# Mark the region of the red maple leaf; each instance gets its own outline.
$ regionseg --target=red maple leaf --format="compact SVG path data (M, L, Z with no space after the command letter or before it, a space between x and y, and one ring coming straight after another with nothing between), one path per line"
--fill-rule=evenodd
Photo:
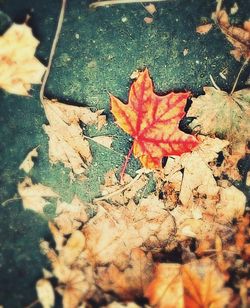
M111 110L115 118L117 123L122 129L133 137L134 141L127 158L127 161L133 150L134 156L139 158L143 166L150 169L156 169L161 167L161 161L163 157L173 155L181 155L182 153L189 152L199 143L196 137L187 134L179 130L179 122L185 114L184 110L187 99L191 93L176 93L172 92L164 96L158 96L153 91L153 83L146 68L131 86L129 94L129 104L125 104L111 94Z

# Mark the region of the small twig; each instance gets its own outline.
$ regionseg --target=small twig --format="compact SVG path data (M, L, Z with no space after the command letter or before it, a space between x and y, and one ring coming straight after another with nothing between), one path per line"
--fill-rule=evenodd
M29 308L33 307L41 301L38 300L33 301L31 304L30 304L24 307L25 308Z
M9 199L8 199L3 202L2 201L2 206L6 206L5 205L16 200L19 200L23 198L19 197L14 197Z
M96 198L92 201L95 202L105 200L106 200L122 192L131 186L141 177L144 172L143 168L141 171L142 172L139 172L137 176L127 184L121 188L117 190L102 197Z
M216 0L217 4L216 9L216 15L221 9L223 0Z
M161 2L170 1L168 0L142 0L144 1L136 0L105 0L103 1L98 1L90 4L89 6L90 8L94 8L106 6L118 4L124 4L139 3L143 2L146 3L151 2L149 3L156 2Z
M230 93L231 96L235 90L236 87L240 76L243 71L247 65L249 61L250 58L247 58L241 67L241 68L237 76L232 89Z
M217 84L215 82L211 74L209 76L212 83L214 87L215 89L216 87L216 89L221 91L221 90Z
M64 18L66 4L66 0L62 0L62 3L59 17L55 35L52 45L49 57L48 64L45 74L43 78L41 87L40 92L40 100L43 105L44 93L44 92L46 84L51 68L53 57L55 53L56 48L59 38L63 22Z

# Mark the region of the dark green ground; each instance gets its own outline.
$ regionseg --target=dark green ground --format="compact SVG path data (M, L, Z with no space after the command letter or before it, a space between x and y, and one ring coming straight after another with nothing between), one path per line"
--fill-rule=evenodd
M230 90L241 65L229 55L231 46L217 27L203 37L195 33L195 27L205 21L210 21L211 12L215 10L215 1L202 0L179 0L156 4L157 10L153 24L146 24L142 19L149 15L140 3L131 5L122 5L94 10L88 10L88 1L70 0L67 6L62 32L45 93L50 98L57 98L63 102L91 107L93 110L103 108L108 118L108 126L98 133L93 127L87 130L88 135L105 134L114 136L113 148L122 155L92 144L93 162L89 169L88 181L69 184L68 171L60 165L50 166L48 159L48 139L41 126L47 122L39 100L39 87L33 87L32 97L20 97L0 91L0 153L1 159L0 198L1 202L12 197L17 191L17 182L22 181L25 175L17 169L27 153L36 146L40 144L38 161L30 174L34 182L40 182L51 187L69 201L75 193L87 201L99 195L99 186L102 182L104 174L112 168L121 166L124 157L130 146L130 138L116 127L109 111L108 91L126 101L130 82L129 77L134 70L148 67L155 84L156 91L163 93L173 90L189 90L196 94L201 94L203 85L211 85L209 74L213 76L217 84L224 90ZM30 211L23 211L20 201L16 201L0 207L0 303L7 307L24 307L36 299L34 287L36 281L41 275L41 268L46 266L46 261L39 251L39 239L49 236L46 219ZM0 8L7 16L0 14L0 25L2 32L8 23L7 15L15 22L22 22L27 14L31 15L30 23L36 36L41 42L37 51L37 57L46 65L57 21L61 1L17 0L0 0ZM240 11L231 19L237 23L247 19L250 6L245 0L237 1ZM127 170L133 174L140 164L132 159ZM225 68L229 69L227 81L223 80L218 74ZM243 87L248 72L244 72L238 87ZM184 57L182 52L186 48L190 49L188 55ZM228 8L235 2L226 0L225 4ZM127 22L121 21L126 16Z

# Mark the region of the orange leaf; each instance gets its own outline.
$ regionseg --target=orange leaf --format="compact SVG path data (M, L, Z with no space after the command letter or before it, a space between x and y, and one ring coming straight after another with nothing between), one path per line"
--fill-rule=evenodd
M184 265L169 263L171 264L159 264L156 268L155 277L146 290L145 295L149 300L151 306L158 308L205 308L213 307L216 308L224 308L229 302L231 293L230 289L224 287L224 277L217 269L212 260L208 259L204 259L191 262Z
M180 273L181 265L179 264L172 264L174 263L166 264L162 263L157 265L155 275L155 279L151 282L146 291L145 295L149 300L151 306L159 308L184 308L183 297L183 289L181 277Z
M184 302L186 308L201 308L199 307L207 308L211 307L222 308L226 306L229 302L230 294L230 289L224 288L224 279L223 275L219 272L212 261L208 259L202 259L202 260L189 263L182 266L182 276L184 291Z
M183 153L191 151L198 143L197 139L194 136L186 134L178 129L179 122L185 114L184 110L189 93L170 93L164 96L158 96L153 91L153 83L146 68L139 76L137 80L132 85L129 94L129 100L128 104L124 104L118 99L111 94L111 110L116 119L118 125L126 132L134 138L133 149L134 156L139 158L144 167L152 169L160 168L161 164L161 160L164 156L175 155L180 155Z

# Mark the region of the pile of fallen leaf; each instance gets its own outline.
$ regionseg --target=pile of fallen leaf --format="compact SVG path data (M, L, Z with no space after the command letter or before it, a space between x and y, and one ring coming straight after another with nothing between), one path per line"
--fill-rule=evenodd
M128 105L111 95L111 110L118 125L135 139L120 171L110 170L106 175L101 190L102 195L89 205L75 196L70 203L63 202L63 197L42 183L35 184L28 175L17 187L25 209L30 209L43 215L45 206L52 200L57 203L55 218L48 223L54 239L54 244L41 240L41 249L51 262L51 269L44 269L44 277L37 281L36 286L39 301L44 308L54 307L56 296L61 296L64 308L87 307L226 307L247 307L248 303L250 247L249 216L245 210L247 197L233 184L243 180L236 164L248 155L250 125L249 120L250 92L248 88L230 94L212 87L204 87L205 94L192 99L192 104L186 115L184 110L190 93L170 93L164 96L155 95L149 71L137 72L137 79L131 84ZM111 148L112 136L102 136L91 138L85 135L84 126L95 125L100 132L107 121L101 110L94 112L87 108L63 104L57 101L44 98L42 102L48 122L43 128L49 138L49 157L52 164L60 162L70 169L71 180L85 180L86 170L91 163L92 157L89 139L107 148ZM0 86L8 92L27 96L32 83L39 83L46 68L33 56L38 42L32 35L31 30L26 24L12 26L0 39L0 65L1 69ZM234 28L229 23L225 12L220 11L217 15L219 26L235 47L238 55L249 57L249 38L236 45L234 41L240 42ZM141 161L142 167L134 178L126 173L126 167L132 154ZM19 167L28 174L34 165L33 159L39 155L37 146L27 156ZM190 125L191 135L179 130L180 120L185 116L192 120ZM155 178L155 192L145 196L144 192L151 177ZM249 187L249 177L245 176L244 185ZM247 23L242 31L250 32Z

